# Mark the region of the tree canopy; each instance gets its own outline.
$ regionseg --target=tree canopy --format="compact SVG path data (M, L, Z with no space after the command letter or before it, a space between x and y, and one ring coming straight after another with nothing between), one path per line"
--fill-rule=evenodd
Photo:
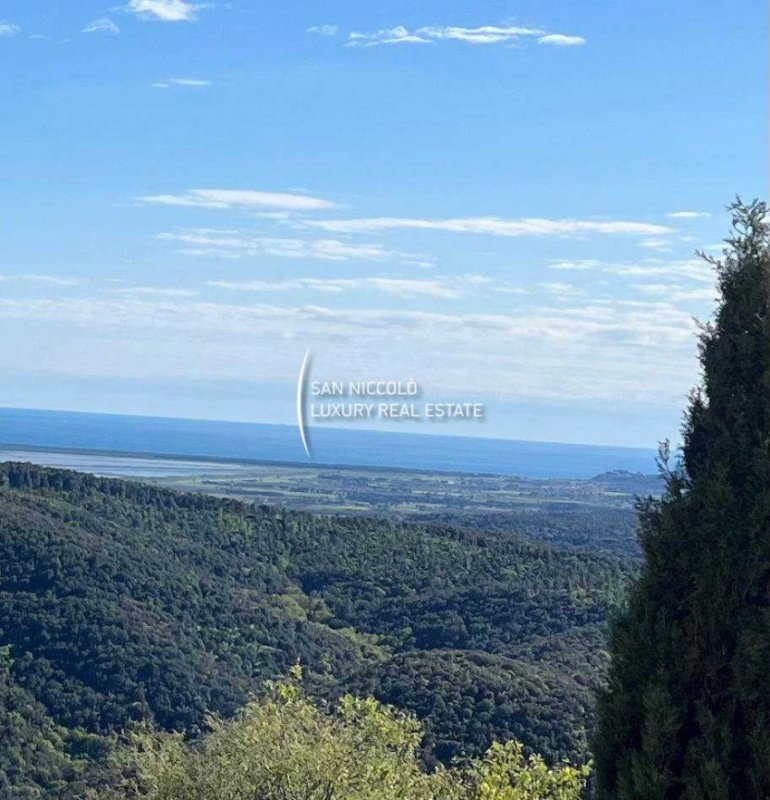
M565 765L549 769L539 756L525 757L520 743L494 744L482 758L456 767L426 772L416 753L424 732L415 718L372 700L345 695L334 708L317 706L304 697L298 679L301 672L296 668L291 679L269 683L264 695L251 701L232 720L209 719L210 733L201 740L188 744L181 735L145 731L132 736L128 747L118 753L119 766L127 776L120 789L102 794L102 798L160 800L397 800L578 800L589 770Z
M602 681L607 664L605 626L609 613L619 605L636 564L609 556L555 550L503 532L483 533L442 525L404 524L374 519L323 517L24 464L0 464L0 646L7 647L7 676L28 717L48 719L52 736L77 762L46 760L55 780L48 781L23 752L22 739L0 739L0 782L62 800L61 782L76 782L83 758L100 754L118 731L146 722L193 737L202 733L209 712L228 717L244 705L263 680L278 677L299 660L306 670L306 688L313 697L333 701L347 693L376 699L417 715L425 727L419 758L428 768L485 753L493 741L516 740L551 764L585 761L594 717L593 691ZM0 704L0 731L15 711Z
M770 324L769 305L770 277L769 230L765 203L733 204L733 231L721 260L713 260L722 299L713 322L703 326L700 351L704 385L693 393L685 421L681 459L670 467L665 447L661 456L668 486L662 499L640 503L641 539L646 562L627 609L614 630L609 687L600 700L600 728L595 747L600 798L610 800L766 800L770 795Z

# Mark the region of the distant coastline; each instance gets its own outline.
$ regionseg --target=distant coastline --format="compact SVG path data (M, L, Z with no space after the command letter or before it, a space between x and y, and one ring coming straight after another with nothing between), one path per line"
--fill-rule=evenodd
M229 422L22 409L0 408L0 450L69 452L82 455L213 462L224 464L269 464L279 466L347 467L472 474L506 475L537 478L589 478L607 471L623 470L649 474L655 472L655 451L633 448L361 430L322 428L314 430L315 461L306 460L296 426L271 424Z

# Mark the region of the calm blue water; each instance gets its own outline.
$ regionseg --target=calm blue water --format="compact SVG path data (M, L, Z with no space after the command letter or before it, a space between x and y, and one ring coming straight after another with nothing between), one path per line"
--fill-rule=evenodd
M648 473L656 472L653 450L492 439L321 428L311 430L314 462L328 464L485 473L540 478L588 478L605 471L618 469ZM0 409L0 444L226 459L308 463L296 426L292 426L32 410Z

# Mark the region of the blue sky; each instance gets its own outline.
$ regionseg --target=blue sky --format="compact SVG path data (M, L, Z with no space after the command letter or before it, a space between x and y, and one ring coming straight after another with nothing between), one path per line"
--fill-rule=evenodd
M470 2L299 3L192 3L176 0L0 2L0 193L4 225L0 265L1 405L293 423L295 383L304 352L312 348L317 378L417 380L431 399L479 400L489 405L484 425L446 425L433 432L647 446L675 432L687 391L697 379L693 316L707 317L713 305L713 279L692 254L697 247L715 249L728 229L723 206L735 195L767 195L767 4L758 1Z

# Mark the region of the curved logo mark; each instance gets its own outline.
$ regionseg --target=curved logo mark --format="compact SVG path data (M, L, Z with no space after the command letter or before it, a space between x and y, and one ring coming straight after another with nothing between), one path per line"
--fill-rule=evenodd
M311 451L307 435L305 421L305 404L307 379L312 361L311 351L309 349L304 356L298 379L296 404L297 406L297 415L298 425L303 446L308 458L312 458Z

